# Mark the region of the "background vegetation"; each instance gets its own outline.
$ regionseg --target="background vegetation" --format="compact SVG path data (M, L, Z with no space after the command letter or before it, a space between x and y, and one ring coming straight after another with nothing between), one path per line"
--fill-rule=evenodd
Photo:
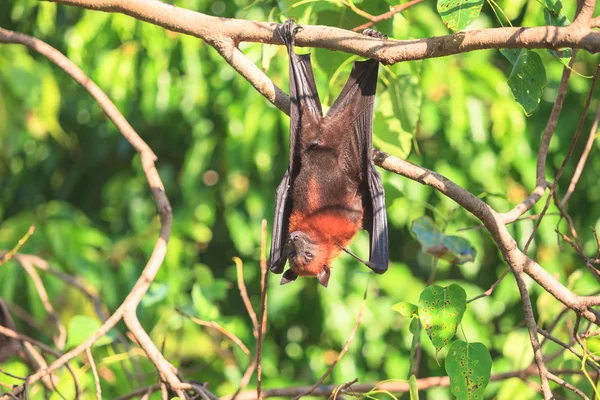
M80 66L108 95L158 156L157 165L173 207L174 223L166 261L138 311L142 323L187 378L207 382L216 395L232 394L251 359L219 332L200 327L176 312L176 307L202 319L217 321L253 349L252 325L237 289L234 256L242 259L250 298L256 308L260 299L259 247L261 219L272 220L276 187L287 166L289 118L265 100L209 46L194 37L178 34L123 16L28 0L0 1L0 26L46 40ZM109 310L114 310L131 289L151 252L159 228L155 207L136 153L86 92L47 60L19 46L0 46L0 249L11 249L33 223L37 230L20 252L38 255L97 290ZM333 371L331 382L407 379L411 341L409 321L390 309L400 301L417 303L420 293L430 282L443 286L458 282L470 298L486 290L506 268L487 230L456 231L477 225L478 221L452 201L423 185L380 170L385 185L390 231L391 263L387 274L375 277L351 257L341 256L334 264L329 289L322 289L315 279L303 279L279 288L279 276L272 275L268 301L269 323L264 346L263 372L266 388L312 384L325 372L352 330L368 282L368 297L363 322L348 352ZM376 106L375 147L441 173L504 212L524 199L535 184L535 167L540 138L555 98L563 64L545 50L536 51L543 61L548 81L536 110L528 117L512 94L508 81L513 66L498 50L484 50L455 56L402 63L381 69ZM510 273L490 296L468 305L458 337L485 344L493 357L493 374L527 368L533 358L517 287ZM220 1L182 0L173 4L210 15L276 22L293 17L300 23L328 25L351 29L367 21L340 1ZM577 294L590 294L599 287L576 253L556 237L557 213L552 205L528 253ZM595 67L594 57L582 51L578 56L564 107L548 154L548 176L553 176L563 159L580 116ZM0 268L0 298L28 312L47 329L34 329L15 317L17 330L51 344L51 325L30 278L13 260ZM122 346L103 343L94 347L105 398L110 399L141 386L126 375L133 356L142 367L144 385L157 382L156 370L140 352L126 353ZM445 232L466 238L477 251L476 260L457 266L424 254L409 228L412 220L428 214ZM596 187L600 163L595 142L587 167L568 206L587 253L594 253L597 245L590 227L600 228L599 192ZM85 339L84 328L98 325L91 303L53 276L41 275L53 303L69 332L67 350ZM429 0L374 26L397 40L427 37L450 33ZM312 51L320 97L329 106L342 88L355 56L318 49ZM275 83L287 89L287 57L282 47L243 43L244 54L264 68ZM497 3L514 26L545 25L542 1L506 0ZM540 396L525 381L515 378L489 385L485 398L532 399ZM554 320L563 306L534 283L530 288L538 322L542 327ZM418 376L444 375L445 349L437 357L434 346L425 338ZM469 28L485 28L508 23L486 3L480 16ZM534 220L522 220L508 227L522 248L532 231ZM374 15L384 13L396 1L354 1L355 6ZM566 352L547 365L552 369L580 369L580 360ZM94 379L85 366L78 369L86 398L94 398ZM27 375L28 366L16 356L0 365L12 374ZM351 248L366 257L368 245L367 234L361 233ZM566 340L575 317L570 314L554 332ZM447 388L433 388L421 397L436 399L452 398ZM591 396L592 386L584 376L573 376L570 381ZM577 162L570 161L558 188L563 194ZM57 388L69 399L74 395L71 382L65 377ZM600 351L600 339L589 340L590 351ZM569 1L563 14L572 17L575 7ZM0 373L1 383L22 383ZM594 116L591 112L583 129L589 131ZM556 393L569 398L574 393L557 389ZM581 154L583 139L574 151ZM591 110L599 103L595 95Z

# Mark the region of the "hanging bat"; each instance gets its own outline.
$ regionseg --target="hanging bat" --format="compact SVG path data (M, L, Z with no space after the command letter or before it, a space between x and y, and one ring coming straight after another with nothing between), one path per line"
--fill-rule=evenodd
M327 288L330 275L330 262L344 250L380 275L388 268L388 230L383 186L372 159L372 126L374 97L377 83L378 63L375 59L356 63L344 88L325 117L322 112L310 60L310 54L298 55L294 52L294 36L301 28L291 20L279 26L277 30L288 50L290 78L291 118L289 166L276 192L276 204L269 264L272 272L281 274L288 259L290 267L283 275L281 285L288 283L300 276L316 276L321 285ZM360 229L368 230L370 238L370 261L362 260L346 248ZM364 32L377 38L377 31Z

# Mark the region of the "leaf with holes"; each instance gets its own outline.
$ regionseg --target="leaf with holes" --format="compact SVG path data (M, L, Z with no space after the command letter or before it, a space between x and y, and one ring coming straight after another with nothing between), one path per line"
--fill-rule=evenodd
M450 385L451 391L456 398L462 400L478 400L483 399L484 392L489 382L491 373L492 359L486 347L481 343L467 343L457 339L450 347L445 363L445 368L450 380Z
M462 30L466 27L479 16L483 4L483 0L437 0L437 10L440 15L443 22L448 28L455 32Z
M423 251L437 258L443 259L454 264L461 264L474 260L476 255L476 251L471 245L469 241L459 236L447 235L441 233L433 220L428 217L421 217L412 222L411 230L416 236L422 247Z
M438 353L454 337L458 325L461 321L466 309L466 294L463 288L454 283L447 287L443 287L435 285L427 287L420 295L419 304L419 314L420 320Z
M547 83L546 72L540 56L533 51L522 49L517 58L507 56L507 52L501 51L513 65L513 69L509 78L508 83L515 98L522 107L527 115L531 115L538 105L542 95L543 90Z

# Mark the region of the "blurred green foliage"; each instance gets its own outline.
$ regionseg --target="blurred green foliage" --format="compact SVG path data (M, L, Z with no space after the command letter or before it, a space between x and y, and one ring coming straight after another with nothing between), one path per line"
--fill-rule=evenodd
M89 11L35 0L0 0L0 26L42 38L81 67L108 95L158 156L157 165L174 210L173 233L164 265L138 311L142 324L186 378L207 382L217 395L233 394L251 359L220 333L194 324L174 311L178 307L204 320L215 320L254 349L252 327L237 288L234 255L244 260L244 275L254 307L260 303L259 252L261 219L272 220L276 187L287 166L289 120L232 70L211 47L196 38L177 34L123 15ZM0 249L11 249L33 223L37 231L20 251L44 257L56 268L78 277L88 286L97 289L109 310L115 310L134 284L152 250L159 226L155 207L141 169L139 157L85 91L46 59L17 45L0 45ZM382 170L390 228L391 266L384 276L372 276L352 258L343 256L335 262L329 289L320 288L315 279L301 279L284 288L278 286L279 276L271 276L263 367L266 388L311 384L326 371L351 331L368 281L368 302L361 327L347 354L333 371L331 382L342 383L358 378L361 382L408 378L411 345L410 320L390 310L399 301L416 303L430 276L442 287L457 282L471 298L487 289L507 267L486 230L458 232L477 250L475 261L456 266L421 253L419 242L409 233L410 221L427 214L448 234L479 224L472 216L432 189ZM511 93L509 78L514 67L499 51L489 50L382 67L376 105L375 146L445 175L503 212L520 202L534 186L537 146L555 98L563 64L546 51L532 51L544 66L548 81L536 111L528 118ZM526 367L533 360L515 281L509 274L491 296L468 305L457 337L484 344L492 354L492 374ZM366 20L336 1L180 0L175 5L216 16L278 22L293 17L302 23L354 28ZM550 209L529 252L552 274L581 295L599 288L570 247L557 245L555 208ZM105 399L157 381L156 371L144 356L104 342L94 348ZM595 65L593 56L580 51L548 159L547 176L552 177L562 161L576 127ZM98 324L91 304L80 294L50 275L41 275L51 299L69 333L68 347L78 344ZM590 227L600 228L599 191L595 187L600 158L592 156L568 205L587 253L593 254L597 248ZM396 39L422 38L450 33L429 0L376 25L377 29ZM0 268L0 297L28 311L37 321L49 321L31 280L13 260ZM355 56L316 48L312 51L320 97L328 106L340 91ZM281 47L244 43L239 46L250 59L265 68L271 80L287 89L287 57ZM499 0L498 5L515 26L545 25L544 5L534 0ZM533 399L538 394L517 378L489 384L486 398ZM548 325L562 309L560 303L533 283L530 287L540 326ZM423 348L420 376L444 375L445 348L439 356L421 329ZM355 0L356 7L378 16L397 0ZM500 26L495 14L487 3L468 29ZM508 227L520 245L524 245L535 223L526 219ZM92 374L82 362L77 369L87 400L94 397ZM19 331L51 344L50 328L43 333L15 318ZM579 369L579 361L567 353L552 360L549 368ZM27 366L15 356L1 367L17 375L27 375ZM68 399L74 396L69 374L61 370L59 389ZM436 388L421 394L421 398L451 399L449 388ZM365 257L369 249L366 234L361 233L351 248ZM575 160L570 160L558 190L563 194L574 169ZM569 381L591 395L591 386L584 377L572 376ZM142 377L131 380L132 356L141 367ZM556 335L568 342L568 322L555 329ZM574 4L568 3L562 11L572 21ZM589 340L590 351L600 351L600 339ZM0 382L22 383L0 374ZM550 354L559 348L550 342L545 347ZM561 397L573 394L552 386ZM584 145L582 139L574 151L576 158ZM591 127L591 115L585 120L584 131Z

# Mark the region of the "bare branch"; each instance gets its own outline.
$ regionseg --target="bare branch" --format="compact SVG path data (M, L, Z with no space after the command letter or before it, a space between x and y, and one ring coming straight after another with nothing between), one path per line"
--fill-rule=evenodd
M16 258L19 263L30 277L39 296L44 308L56 326L59 336L53 335L53 339L55 344L59 350L63 350L66 342L66 338L67 334L66 329L60 320L51 303L44 285L39 275L33 266L29 262L25 261L21 258Z
M96 390L96 396L97 400L102 400L102 394L99 375L90 348L86 349L86 354L91 367L93 373Z
M550 194L547 199L544 208L540 214L540 218L537 220L533 230L524 248L524 253L526 253L542 221L544 216L548 209L553 196L557 188L558 182L573 152L587 115L593 94L600 72L600 64L598 64L596 71L593 77L583 110L569 149L556 175L552 186L550 190Z
M470 303L481 298L490 296L496 288L502 281L510 271L508 267L501 275L496 282L495 282L490 286L491 287L481 294L476 296L473 298L468 300L467 303Z
M425 0L412 0L407 3L391 7L389 11L385 13L381 14L377 16L371 16L371 18L368 18L370 21L354 28L353 29L354 32L360 32L365 29L369 28L379 22L392 18L395 14L400 13L408 9L413 6L419 4Z
M253 327L253 333L255 337L258 337L258 330L259 325L257 317L255 312L251 304L244 281L243 274L243 265L242 260L236 257L232 258L236 265L237 275L238 288L242 298L247 311L252 321Z
M515 277L523 306L525 321L527 325L531 344L533 349L535 362L538 367L542 391L545 400L555 399L550 389L548 378L548 371L544 361L539 341L537 335L538 327L534 315L530 297L523 277L524 273L520 271L515 273Z
M567 191L564 196L560 202L561 207L564 207L570 197L574 191L583 171L586 162L593 145L594 140L600 118L600 104L597 109L595 118L586 143L585 147L581 156L578 162L577 166L570 183Z
M500 215L482 200L450 180L435 172L390 155L375 149L374 154L375 163L380 167L428 186L432 187L453 200L477 217L484 224L499 248L505 260L514 272L523 271L559 301L570 308L581 313L585 318L600 325L600 313L592 308L593 305L600 305L600 297L596 296L581 297L576 295L568 289L536 262L528 257L518 248L517 244L508 231Z
M338 28L308 25L296 36L295 45L300 46L325 48L376 59L385 64L392 64L403 61L440 57L477 50L495 48L583 48L593 53L600 51L600 33L580 25L563 27L549 26L526 28L496 28L463 32L437 37L412 40L392 40L382 41ZM277 24L215 17L176 7L154 0L55 0L59 3L101 11L122 13L173 31L201 38L216 49L227 62L273 104L284 112L289 113L289 97L279 88L255 65L242 54L236 46L241 42L256 42L281 45L280 39L274 31Z
M3 256L0 260L0 266L1 266L12 258L18 251L26 242L33 233L34 233L35 229L34 225L31 225L28 231L18 242L16 246L11 250L3 255Z
M195 323L202 326L210 327L217 330L230 339L242 350L245 354L250 355L250 351L238 337L234 334L224 328L218 323L214 321L205 321L195 317L187 313L180 309L176 309L177 312L182 315L189 319Z
M410 390L408 381L383 381L385 382L367 383L356 383L352 385L352 393L365 393L375 389L385 391L392 393L406 393ZM538 369L533 365L523 370L514 371L492 375L490 379L491 382L501 381L513 378L519 378L524 380L529 377L538 375ZM417 387L419 391L439 387L447 387L451 384L448 376L437 376L417 379ZM295 397L311 388L307 386L297 387L281 388L265 390L263 394L265 398L274 397ZM312 392L312 396L331 396L340 385L338 384L320 386ZM551 370L550 373L556 376L561 375L582 375L582 370ZM240 394L238 400L256 400L256 391L248 391Z
M161 224L160 233L153 252L140 277L122 304L91 337L67 353L61 356L47 368L39 371L30 377L27 383L35 383L43 377L60 367L92 346L99 338L103 336L122 319L140 344L148 356L153 362L163 378L179 396L185 397L184 389L196 390L195 386L182 383L139 323L136 314L136 308L145 294L160 268L166 253L167 243L171 233L172 213L170 204L154 163L156 157L150 148L139 136L101 89L83 73L80 69L61 53L47 44L33 37L0 28L0 43L22 44L43 55L62 69L84 88L87 90L134 148L140 153L144 173L150 186L156 203ZM25 387L21 386L12 390L12 395L17 395L23 391ZM203 395L207 396L205 388L200 388Z
M568 389L572 391L585 400L589 400L589 399L582 391L571 384L567 382L553 374L549 372L547 373L548 379L549 379Z
M262 400L262 348L264 336L266 330L267 314L267 298L268 278L266 252L267 228L267 223L264 218L261 225L261 242L260 257L261 279L261 294L260 317L257 329L258 331L256 352L257 376L257 396L258 400Z

